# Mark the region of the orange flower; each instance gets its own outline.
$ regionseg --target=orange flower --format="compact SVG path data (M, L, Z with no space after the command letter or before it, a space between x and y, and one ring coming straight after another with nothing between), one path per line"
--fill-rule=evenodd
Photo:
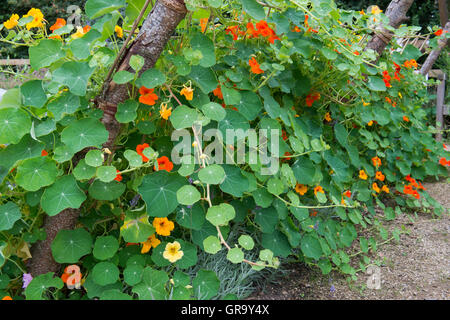
M44 149L43 151L42 149L41 156L47 156L48 154L48 152Z
M116 178L114 180L118 181L118 182L122 181L122 176L119 174L117 174ZM121 171L117 170L115 171L118 173Z
M148 162L149 160L143 153L144 149L149 148L147 147L151 147L146 143L142 144L137 145L136 150L136 151L140 156L141 154L141 156L143 160L143 162Z
M352 194L350 190L346 190L348 191L344 192L344 195L348 197L349 198L350 198Z
M168 110L167 108L167 104L162 103L160 107L160 114L161 118L165 119L166 121L170 116L172 111L172 107L171 106Z
M7 300L13 300L10 296L6 296L1 299L6 301Z
M282 139L285 141L288 139L287 134L285 130L282 130Z
M365 180L367 180L368 177L364 170L360 170L359 173L359 178Z
M59 18L58 17L54 25L53 24L50 28L51 31L54 31L61 28L66 25L66 23L65 19Z
M291 157L288 157L292 155L290 153L286 151L284 154L285 159L284 157L282 160L282 162L285 162L291 160Z
M216 89L213 90L213 92L214 96L218 97L218 98L223 100L223 96L220 85L218 85Z
M375 178L381 181L384 181L385 180L385 176L383 175L381 171L377 171L376 174Z
M314 217L317 216L317 211L312 211L310 214L310 216Z
M325 115L324 119L328 122L331 122L332 120L331 115L330 117L330 112L327 112Z
M441 36L443 33L443 29L439 29L433 33L437 36Z
M382 190L378 187L377 183L374 182L372 185L372 189L378 193L382 192L380 191Z
M142 95L139 98L139 102L140 102L147 105L151 105L151 106L155 104L156 100L158 100L158 96L154 93L154 89L150 89L143 86L139 89L139 93Z
M159 235L165 236L169 236L171 232L174 228L174 223L166 218L166 217L162 218L154 218L153 223L152 223L156 230L156 233Z
M298 194L303 195L306 193L308 189L307 186L306 186L302 184L297 183L295 189L295 190Z
M446 158L442 157L441 159L440 157L439 163L440 165L445 166L450 166L450 160L448 161L447 162Z
M251 71L255 74L259 74L264 73L264 71L260 69L260 65L259 64L253 56L249 61L249 64L251 68Z
M320 186L316 186L314 189L314 193L316 196L318 192L324 193L324 192L323 188L319 185Z
M411 68L412 67L417 68L418 66L416 60L412 59L410 60L408 60L404 62L404 66L407 68Z
M311 93L307 95L306 100L306 105L309 107L311 107L313 103L321 98L321 97L320 93L316 92L315 93Z
M381 166L381 160L380 158L376 156L377 157L373 157L371 160L374 166L377 167Z
M369 121L367 125L370 126L374 125L373 124L373 121L371 121L373 120Z
M142 242L143 248L142 246L141 253L144 254L148 252L149 252L152 247L155 248L162 242L160 240L156 238L155 234L153 234L144 242Z
M359 52L355 50L353 53L358 56L361 54Z
M230 34L231 33L233 37L233 40L237 40L238 39L238 35L237 33L238 29L238 25L234 25L236 26L231 26L226 29L225 32L226 34Z
M190 100L189 101L193 99L193 94L194 90L190 87L184 87L180 92L180 94L185 96L186 100Z
M293 32L301 32L302 30L297 26L295 26L293 30Z
M201 18L200 20L201 32L204 33L206 29L208 21L208 18Z
M388 71L386 70L382 72L383 76L383 80L385 84L386 87L388 88L392 87L390 83L391 80L391 76L390 76Z
M410 121L408 117L407 116L403 116L403 120L406 122L409 122Z
M249 38L257 38L259 34L257 30L255 28L253 24L254 23L249 22L246 27L247 27L246 35L247 34L249 34Z
M390 193L390 192L389 188L385 185L383 185L381 189L381 191L385 192L386 193Z
M165 170L168 172L170 172L173 168L173 163L165 156L163 156L157 159L158 165L158 171ZM157 166L154 166L154 170L157 170L156 167Z

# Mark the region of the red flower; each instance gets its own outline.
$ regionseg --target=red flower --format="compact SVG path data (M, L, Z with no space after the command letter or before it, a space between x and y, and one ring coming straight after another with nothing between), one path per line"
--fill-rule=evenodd
M143 154L143 150L149 147L151 147L146 143L142 144L141 144L136 147L136 151L140 156L141 154L141 156L143 160L143 162L147 162L150 160Z
M442 157L441 159L440 157L439 163L440 165L445 166L450 166L450 160L447 161L446 158Z
M117 174L116 178L114 180L118 181L118 182L122 181L122 176L119 174ZM118 170L117 170L116 169L117 173L121 172Z
M163 156L157 159L158 165L158 171L165 170L168 172L170 172L173 168L173 163L165 156ZM157 166L154 166L154 170L157 170L156 167Z
M344 195L348 197L349 198L350 198L352 194L350 190L346 190L348 191L344 192Z
M214 97L215 96L216 96L220 99L223 100L223 96L220 85L218 85L216 89L213 90Z
M249 64L251 68L252 73L256 74L260 74L265 72L264 71L260 69L260 65L259 64L253 56L249 61Z
M307 95L306 100L306 105L309 107L311 107L314 102L320 99L321 96L320 93L314 92L316 93L311 93Z
M48 154L48 152L44 149L43 151L42 149L41 156L47 156Z
M441 36L443 33L443 29L439 29L433 33L437 36Z
M238 39L238 35L237 33L238 29L238 25L234 25L236 26L231 26L226 29L225 32L226 34L230 34L230 32L233 36L233 40L237 40Z

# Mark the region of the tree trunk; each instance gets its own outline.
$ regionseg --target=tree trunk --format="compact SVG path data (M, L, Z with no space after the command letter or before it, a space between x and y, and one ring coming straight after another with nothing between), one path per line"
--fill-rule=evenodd
M443 37L438 42L438 48L437 48L430 53L420 69L420 73L425 76L431 69L433 65L439 56L444 47L447 45L447 38ZM450 32L450 21L446 23L444 31L449 32Z
M158 0L149 15L144 22L135 42L128 48L119 66L118 70L130 70L129 60L132 55L139 55L145 58L145 64L142 72L153 67L176 28L180 21L185 17L187 10L183 0ZM74 229L81 210L81 209L66 209L54 217L47 216L44 221L44 228L47 233L47 238L43 241L38 241L31 249L32 258L29 263L28 272L35 276L51 272L58 272L60 265L54 261L51 250L51 244L59 231L65 229ZM120 124L116 121L115 116L118 104L123 102L129 98L127 85L120 85L110 82L105 95L96 99L97 107L102 109L104 113L102 121L109 133L108 141L104 145L104 147L113 148L115 140L120 130ZM75 156L75 158L82 159L84 154Z
M415 0L392 0L389 5L385 13L389 20L389 25L394 28L398 28L402 22L408 20L406 14L409 9L414 1ZM386 29L380 24L377 28L374 35L367 45L365 49L372 49L380 55L386 47L393 37L393 33Z

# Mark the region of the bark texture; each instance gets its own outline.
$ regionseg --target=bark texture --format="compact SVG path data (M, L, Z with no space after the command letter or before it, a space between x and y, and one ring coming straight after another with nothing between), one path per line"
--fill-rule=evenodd
M165 46L174 32L176 27L185 16L187 11L183 0L158 0L143 24L137 38L127 50L117 70L131 70L129 63L130 56L137 54L145 58L145 64L142 72L154 66ZM46 216L43 227L47 233L46 240L37 242L31 249L32 259L29 259L28 272L35 276L50 272L58 272L61 266L54 261L51 250L51 244L59 231L65 229L73 229L78 219L81 209L66 209L57 215L52 217ZM109 133L108 141L103 146L114 150L114 142L120 130L120 124L116 121L115 116L118 104L123 102L129 98L127 85L121 85L111 82L104 96L98 97L95 104L105 112L102 121ZM77 158L81 159L84 155L78 155Z
M389 16L389 25L394 28L398 28L402 22L408 20L406 13L410 8L414 0L392 0L387 8L385 13L388 18ZM392 32L388 30L381 25L376 28L376 31L374 35L367 45L365 49L372 49L380 55L386 47L391 40L393 36Z
M420 73L425 76L431 69L433 65L438 58L442 51L445 46L447 45L448 39L444 38L443 38L438 41L438 48L437 48L431 52L423 64L420 70ZM444 31L449 32L450 32L450 21L448 21L445 26Z

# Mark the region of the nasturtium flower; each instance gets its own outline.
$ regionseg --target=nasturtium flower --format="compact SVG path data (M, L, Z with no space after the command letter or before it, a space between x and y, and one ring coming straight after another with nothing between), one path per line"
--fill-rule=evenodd
M153 234L144 242L142 242L143 248L142 246L141 253L144 254L148 252L149 252L152 247L155 248L162 242L160 240L156 238L155 234Z
M365 102L362 98L363 106L367 106L371 104L367 102Z
M145 87L146 86L142 86L141 88L140 86L139 93L140 93L139 102L151 106L155 104L156 100L158 100L158 96L154 93L154 89L150 89Z
M381 189L381 191L385 192L386 193L390 193L390 192L389 188L385 185L383 185Z
M165 170L170 173L173 168L173 164L169 159L167 156L163 156L157 159L158 165L158 171ZM156 170L156 166L155 165L154 170Z
M373 125L373 121L372 120L367 123L368 126L372 126Z
M42 21L44 20L44 16L41 11L40 9L33 8L29 10L27 14L23 16L24 18L29 17L33 17L33 20L30 22L26 24L27 31L28 30L30 30L32 28L38 27L42 27L43 25Z
M381 166L381 159L378 157L376 156L371 159L372 163L375 167L377 167Z
M330 112L327 112L325 115L324 119L328 122L331 122L332 120L331 115L330 117Z
M206 29L207 25L209 19L207 18L201 18L200 21L201 32L204 33Z
M6 21L3 24L6 29L11 29L17 26L18 25L19 15L15 14L12 14L10 18Z
M219 99L223 100L223 93L222 93L220 85L218 85L216 89L213 90L214 97L215 96L219 98Z
M443 29L438 29L438 30L433 33L437 36L441 36L444 32Z
M91 27L87 25L88 26L83 27L83 28L79 26L78 25L76 33L72 34L71 36L73 39L77 39L83 37L86 33L90 31Z
M371 13L376 15L382 13L382 11L377 5L373 5L371 9Z
M320 186L316 186L314 189L314 193L316 196L318 192L323 193L324 193L324 192L323 188L319 185Z
M48 153L45 149L41 151L41 156L47 156L48 154Z
M156 232L158 235L165 236L169 236L172 230L174 230L174 223L165 217L161 218L154 218L153 223L152 223L156 230Z
M123 179L122 175L118 174L117 174L115 178L114 179L114 180L119 182L122 181L122 177ZM115 171L118 173L121 171L117 170Z
M193 94L194 90L190 87L184 87L180 92L180 94L185 96L186 100L190 100L189 101L193 99Z
M377 183L374 182L372 185L372 189L378 193L382 192L380 191L382 190L378 187Z
M441 157L439 161L439 164L443 166L450 166L450 160L447 161L446 158L442 157Z
M406 122L409 122L410 121L408 117L407 116L403 116L403 120Z
M114 30L115 30L117 37L122 38L123 38L123 30L120 26L116 25Z
M230 34L231 33L233 37L233 40L237 41L236 40L238 39L238 35L237 30L238 32L238 27L236 24L235 26L231 26L226 29L225 32L226 34Z
M348 197L349 198L350 198L352 194L350 190L348 190L344 192L344 195Z
M168 120L172 112L172 108L171 106L168 110L167 108L167 104L163 103L162 102L160 109L160 115L162 119Z
M7 300L13 300L10 296L6 296L1 299L6 301Z
M149 160L143 153L144 149L149 148L147 147L151 147L146 143L142 144L137 145L136 150L136 151L142 158L143 162L148 162Z
M256 74L260 74L265 72L264 71L260 69L260 65L259 64L253 56L249 61L249 64L251 68L252 73Z
M411 67L417 68L418 66L417 62L415 61L417 60L411 59L409 60L408 60L404 62L404 66L407 68L413 68Z
M321 97L320 93L316 92L312 93L311 93L306 96L306 105L309 107L311 107L313 103L321 98Z
M184 254L182 250L180 250L181 248L181 244L177 241L173 241L175 242L169 243L167 244L163 253L163 257L173 263L179 260L183 257Z
M367 180L368 177L364 170L360 170L359 173L359 178L365 180Z
M66 20L61 18L57 18L56 22L49 28L51 29L49 30L54 31L63 27L66 25Z
M307 186L306 186L302 184L297 183L295 189L295 190L298 194L303 195L306 193L308 189Z
M377 171L375 177L375 179L377 179L381 181L384 181L385 180L385 176L383 175L381 171Z

